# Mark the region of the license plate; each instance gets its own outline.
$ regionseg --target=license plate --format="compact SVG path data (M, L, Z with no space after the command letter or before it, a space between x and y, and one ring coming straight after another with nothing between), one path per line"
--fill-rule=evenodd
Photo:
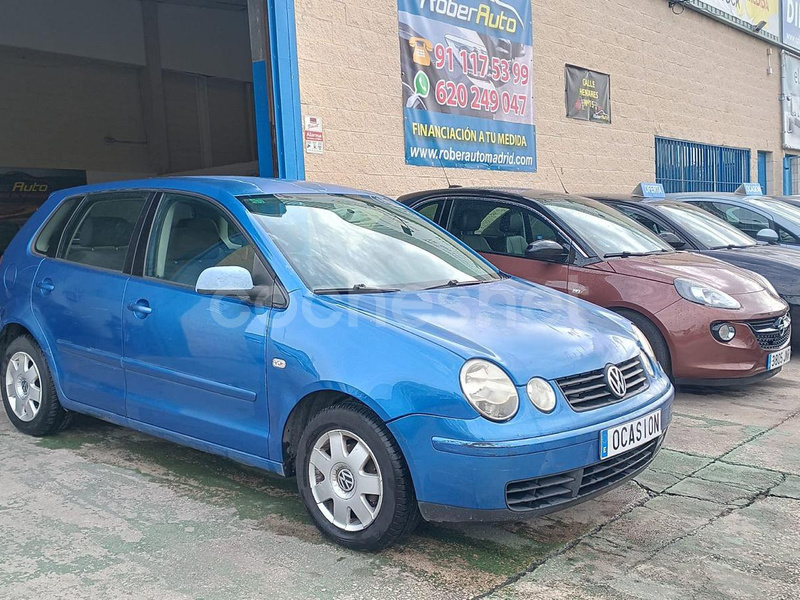
M606 459L642 445L660 436L662 432L661 421L661 411L659 410L629 422L601 431L600 436L600 460Z
M791 348L788 347L783 350L770 354L767 359L767 370L773 370L782 367L791 361Z

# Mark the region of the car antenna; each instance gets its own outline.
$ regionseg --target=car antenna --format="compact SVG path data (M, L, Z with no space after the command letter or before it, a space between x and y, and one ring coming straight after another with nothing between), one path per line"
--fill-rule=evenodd
M570 194L563 182L563 181L559 173L558 169L555 165L552 159L551 160L551 165L552 165L554 169L560 184L565 194Z
M451 184L445 168L442 162L441 157L440 155L439 157L439 161L440 167L441 167L449 189L457 188L462 186Z

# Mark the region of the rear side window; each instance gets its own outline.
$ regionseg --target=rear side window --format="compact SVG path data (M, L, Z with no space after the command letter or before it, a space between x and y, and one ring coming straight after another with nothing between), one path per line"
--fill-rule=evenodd
M436 219L443 201L442 200L438 200L425 204L416 210L424 216L432 221L437 222Z
M138 192L117 192L90 196L70 220L63 237L58 255L66 261L122 272L136 223L150 193Z
M66 200L57 208L44 227L36 239L34 246L35 251L51 258L55 257L57 252L62 235L65 228L82 197L74 197Z

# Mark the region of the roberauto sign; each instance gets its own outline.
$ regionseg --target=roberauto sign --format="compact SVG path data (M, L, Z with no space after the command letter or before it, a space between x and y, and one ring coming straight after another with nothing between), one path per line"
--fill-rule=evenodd
M536 171L536 133L534 123L531 6L530 0L398 0L398 11L403 91L406 164L424 166L529 171Z
M476 7L451 0L421 0L420 4L434 14L464 21L468 25L482 25L486 27L511 34L515 33L518 28L522 26L519 14L514 8L506 4L491 0L493 5L500 8L493 11L493 6L489 4L481 4Z

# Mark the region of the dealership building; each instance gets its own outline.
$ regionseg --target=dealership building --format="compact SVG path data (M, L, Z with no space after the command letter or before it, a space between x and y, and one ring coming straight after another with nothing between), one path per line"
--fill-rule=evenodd
M525 186L574 192L625 193L642 181L660 181L669 190L733 190L743 182L759 182L768 193L798 192L800 145L800 58L800 2L796 0L559 0L118 0L3 0L0 41L0 198L13 199L28 190L40 192L68 184L171 174L219 174L277 176L345 184L395 196L418 189L451 185Z

